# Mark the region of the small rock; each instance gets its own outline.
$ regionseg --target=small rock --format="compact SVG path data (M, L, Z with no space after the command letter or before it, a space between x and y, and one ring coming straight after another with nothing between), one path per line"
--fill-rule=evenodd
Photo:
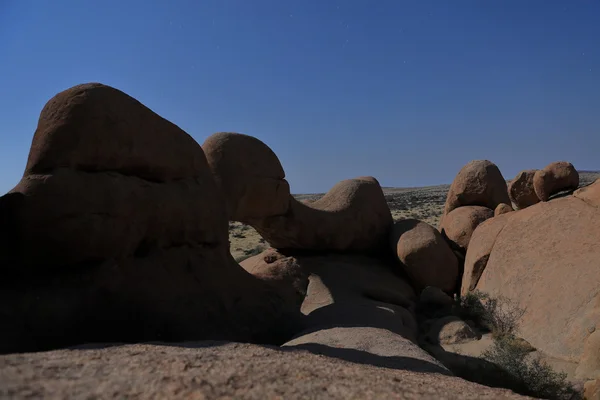
M448 316L430 322L430 327L425 340L435 344L454 344L467 342L473 340L478 340L480 336L469 324L455 316Z
M494 216L496 216L514 211L512 207L509 205L505 203L501 203L495 208L494 212Z

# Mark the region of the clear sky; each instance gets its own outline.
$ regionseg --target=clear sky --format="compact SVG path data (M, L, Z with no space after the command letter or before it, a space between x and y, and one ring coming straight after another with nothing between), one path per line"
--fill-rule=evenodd
M498 164L506 178L512 178L520 169L539 168L554 160L569 160L579 169L600 169L600 1L596 0L230 0L100 0L0 0L0 192L9 190L20 180L39 113L46 101L59 91L83 82L101 82L123 90L191 134L201 144L207 136L218 131L235 131L257 136L278 154L294 193L323 192L340 180L363 175L375 175L383 186L416 186L449 183L462 166L471 159L488 159Z

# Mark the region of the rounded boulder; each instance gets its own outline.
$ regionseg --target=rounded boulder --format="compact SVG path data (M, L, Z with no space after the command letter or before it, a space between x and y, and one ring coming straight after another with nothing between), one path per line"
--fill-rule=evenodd
M541 201L548 201L552 195L565 190L574 190L578 188L579 184L579 174L571 163L562 161L554 162L548 165L543 169L536 172L533 179L533 186L536 194Z
M227 207L230 220L246 222L250 219L263 218L270 216L283 214L288 210L290 203L290 189L282 166L277 156L266 144L254 137L238 133L220 132L212 135L206 139L202 146L211 170L217 183L223 192Z
M428 286L436 287L447 293L452 293L455 287L459 271L457 259L449 246L441 235L435 228L424 222L412 219L405 219L395 223L392 230L391 239L391 245L404 269L417 289L421 290Z
M462 250L467 250L474 230L484 221L494 216L494 211L486 207L478 206L464 206L453 210L445 217L442 223L441 230L442 234L450 240L457 247Z
M444 214L447 214L458 207L475 205L488 207L493 210L501 203L510 204L506 182L497 166L493 163L487 160L475 160L466 164L459 172L450 186L445 205Z

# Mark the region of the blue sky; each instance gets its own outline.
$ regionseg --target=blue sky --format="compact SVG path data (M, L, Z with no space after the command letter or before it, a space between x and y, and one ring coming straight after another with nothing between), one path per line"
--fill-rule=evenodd
M326 191L339 180L364 175L375 175L383 186L418 186L450 182L461 167L471 159L488 159L498 164L506 178L512 178L520 169L539 168L554 160L569 160L579 169L600 169L600 1L594 0L437 0L218 0L162 1L0 0L0 192L8 191L20 180L41 107L57 92L83 82L100 82L119 88L187 131L201 144L207 136L218 131L236 131L259 137L279 155L294 193Z

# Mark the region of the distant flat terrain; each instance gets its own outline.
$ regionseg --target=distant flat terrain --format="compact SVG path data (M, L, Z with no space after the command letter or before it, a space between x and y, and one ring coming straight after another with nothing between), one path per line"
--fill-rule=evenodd
M422 187L404 188L382 187L394 220L413 218L426 222L437 228L439 222L450 185L446 184L443 185ZM230 232L231 252L234 258L239 259L258 253L269 246L267 242L251 227L238 222L230 222ZM580 187L585 186L600 178L600 171L579 171L580 177ZM301 201L314 201L320 199L325 193L316 194L294 194L295 198Z

